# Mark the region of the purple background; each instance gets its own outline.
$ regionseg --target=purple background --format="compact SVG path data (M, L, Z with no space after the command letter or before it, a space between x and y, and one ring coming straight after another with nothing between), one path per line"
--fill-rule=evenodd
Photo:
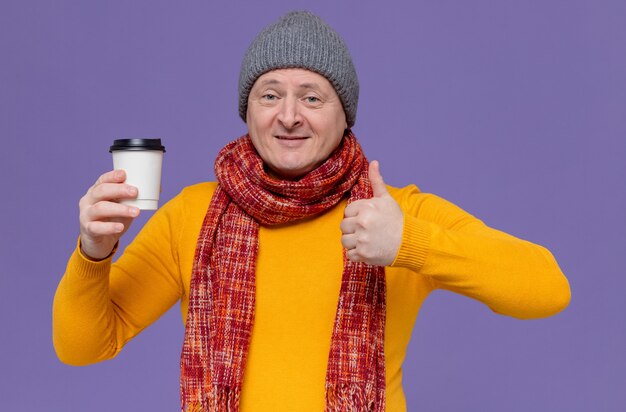
M220 1L1 1L0 6L0 163L2 234L0 248L0 409L36 411L172 411L178 408L178 365L183 329L178 305L129 344L116 360L78 369L58 362L51 343L51 308L54 291L77 239L77 201L99 175L112 167L107 148L115 137L162 137L167 148L162 197L169 200L185 185L213 178L212 162L221 145L246 131L236 111L236 88L240 61L249 42L260 29L290 9L307 8L319 14L343 35L351 50L362 84L356 131L369 157L379 159L386 182L398 186L412 183L448 199L497 228L549 247L570 281L573 294L571 306L557 316L545 320L521 321L493 314L486 306L455 294L437 291L426 301L416 323L405 365L404 386L410 411L626 411L626 187L626 1L414 1L365 4L359 1L270 1L241 3ZM126 241L141 227L150 213L141 215Z

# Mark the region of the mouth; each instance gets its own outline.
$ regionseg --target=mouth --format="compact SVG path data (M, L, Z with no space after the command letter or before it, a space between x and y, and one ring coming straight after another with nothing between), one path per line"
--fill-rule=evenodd
M304 136L284 135L276 135L274 137L280 140L294 141L299 140L304 140L308 138L308 136Z

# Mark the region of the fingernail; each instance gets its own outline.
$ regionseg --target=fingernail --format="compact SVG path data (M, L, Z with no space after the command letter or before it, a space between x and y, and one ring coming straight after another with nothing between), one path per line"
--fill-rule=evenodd
M137 194L137 189L134 187L129 187L128 189L128 193L133 196Z
M138 208L133 208L135 207L131 208L130 209L130 215L133 217L135 217L139 215L140 211Z

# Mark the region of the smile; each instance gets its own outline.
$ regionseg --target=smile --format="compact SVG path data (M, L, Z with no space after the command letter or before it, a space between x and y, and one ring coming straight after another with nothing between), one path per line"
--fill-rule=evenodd
M296 136L284 135L275 136L275 137L281 140L303 140L309 138L306 136Z

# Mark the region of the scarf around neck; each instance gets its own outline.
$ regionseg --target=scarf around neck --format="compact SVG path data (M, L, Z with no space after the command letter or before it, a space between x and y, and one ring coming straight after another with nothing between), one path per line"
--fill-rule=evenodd
M254 319L255 303L255 266L259 247L258 234L260 225L273 225L292 222L318 214L336 205L347 194L348 202L373 197L368 175L368 163L354 135L350 131L340 145L323 164L297 181L279 180L268 175L248 135L227 144L218 154L215 164L215 172L219 183L204 219L197 243L191 280L189 302L181 361L181 409L185 411L238 412L243 378ZM344 249L344 266L328 361L325 385L325 411L364 411L381 412L385 410L385 375L384 336L386 304L385 276L383 267L353 262L347 259Z

